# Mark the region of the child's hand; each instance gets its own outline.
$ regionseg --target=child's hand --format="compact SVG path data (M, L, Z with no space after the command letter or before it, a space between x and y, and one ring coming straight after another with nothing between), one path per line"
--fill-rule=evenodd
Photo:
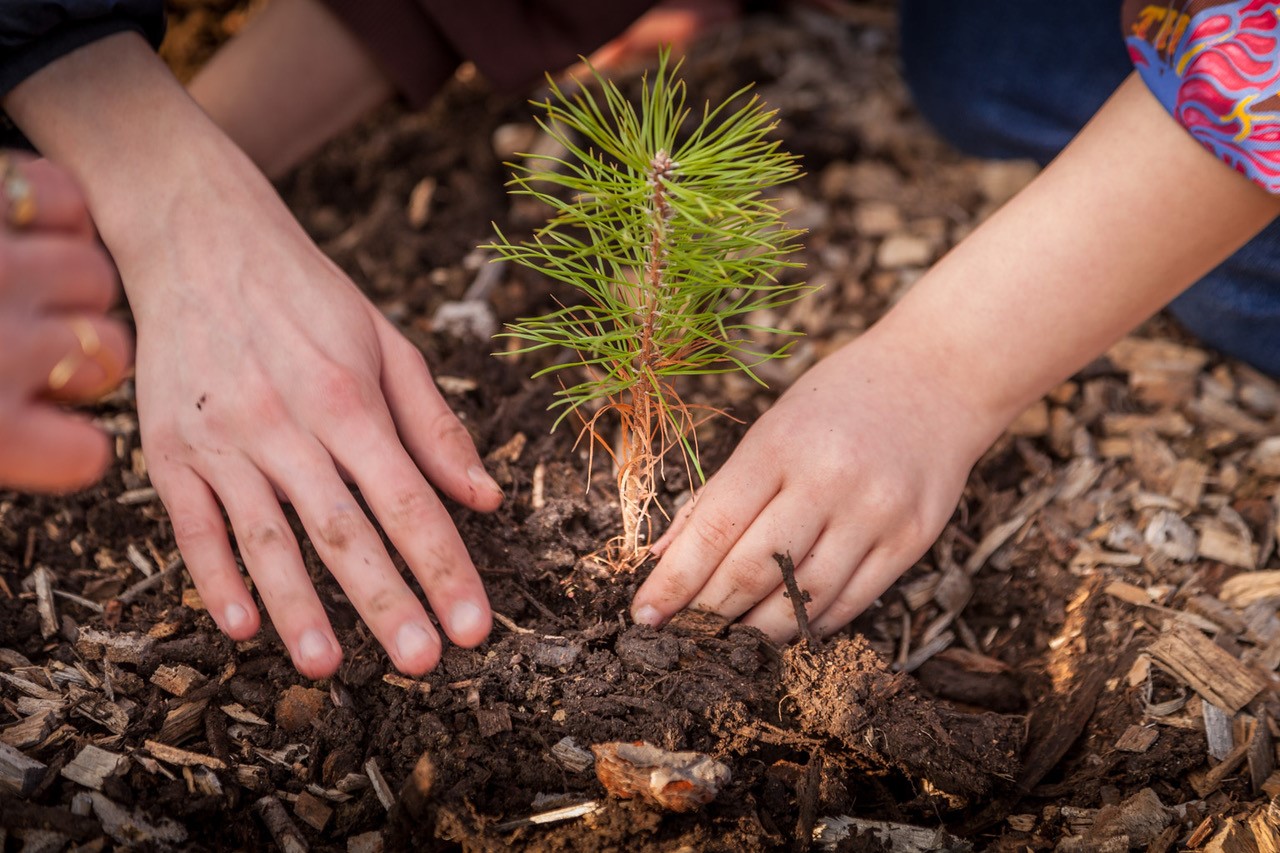
M653 548L662 560L635 597L632 610L637 623L659 624L684 607L715 612L758 628L779 641L797 635L795 612L785 593L775 553L791 553L800 589L812 596L806 607L815 634L835 632L865 609L929 548L952 513L971 467L1004 425L997 417L975 414L960 388L946 386L935 371L916 369L886 335L873 332L811 369L754 425L730 459Z

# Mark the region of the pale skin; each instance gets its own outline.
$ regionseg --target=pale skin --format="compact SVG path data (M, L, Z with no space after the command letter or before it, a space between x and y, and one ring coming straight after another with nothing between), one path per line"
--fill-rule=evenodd
M38 203L34 219L21 230L0 225L0 378L0 488L61 492L80 490L100 477L112 458L110 439L86 419L65 409L63 405L93 400L118 384L132 361L132 344L126 328L105 314L119 296L119 286L111 261L99 247L84 200L71 177L48 162L8 152ZM92 358L84 357L73 324L80 324L81 334L99 347ZM50 388L50 377L61 363L67 368L57 390ZM8 201L0 197L0 223L8 218Z
M330 675L343 655L307 571L278 497L291 501L321 558L399 670L416 675L431 669L442 654L438 630L384 548L371 519L361 510L343 477L354 483L424 591L447 636L459 645L474 646L489 633L491 614L479 577L434 487L476 510L493 510L503 495L486 473L465 428L444 403L420 355L307 238L256 166L191 100L140 37L123 33L83 47L44 68L15 88L3 106L41 150L68 170L84 189L97 226L120 271L138 327L137 397L143 442L153 483L166 505L178 544L210 614L230 637L246 640L259 628L259 612L239 573L220 508L225 509L246 568L298 670L312 678Z
M1280 213L1280 201L1221 164L1175 124L1135 76L1126 81L1066 150L1030 185L942 260L868 333L812 368L753 426L737 450L655 547L661 559L632 602L635 621L657 625L685 607L715 611L785 641L797 633L796 618L772 554L790 551L815 631L829 635L868 607L929 548L952 513L971 466L1016 415L1210 270Z

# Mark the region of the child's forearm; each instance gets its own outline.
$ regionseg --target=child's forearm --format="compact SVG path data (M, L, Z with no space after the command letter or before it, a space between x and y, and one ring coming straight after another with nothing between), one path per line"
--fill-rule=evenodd
M289 216L269 184L247 158L204 114L140 37L127 32L89 44L41 69L14 89L4 101L4 108L43 154L69 171L83 190L100 233L122 271L167 259L186 250L187 240L212 241L218 237L202 227L206 215L226 209L277 209L283 221ZM144 308L141 279L125 279L135 311Z
M1265 226L1280 210L1280 201L1215 160L1170 118L1137 77L1133 75L1071 144L1036 180L938 264L870 334L901 348L905 358L920 358L961 387L984 413L1003 423L1175 297Z
M393 87L361 43L319 0L274 0L251 25L216 54L189 85L192 96L269 177L278 177L389 96Z

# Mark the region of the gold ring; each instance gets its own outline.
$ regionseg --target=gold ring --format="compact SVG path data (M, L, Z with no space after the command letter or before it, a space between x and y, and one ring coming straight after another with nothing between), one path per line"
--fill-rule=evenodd
M20 170L16 161L8 155L0 155L0 190L3 194L8 205L7 221L10 226L19 230L26 228L35 220L37 213L37 206L30 181Z
M47 382L49 389L56 392L61 390L67 385L86 359L96 360L106 371L106 365L101 362L98 357L101 352L101 342L95 327L90 321L82 317L75 317L67 322L79 345L79 351L70 353L62 358L51 370Z

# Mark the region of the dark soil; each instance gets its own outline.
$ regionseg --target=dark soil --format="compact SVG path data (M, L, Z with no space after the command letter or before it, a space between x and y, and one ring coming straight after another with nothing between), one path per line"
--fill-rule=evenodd
M978 466L949 529L929 556L845 634L818 647L777 648L756 631L688 613L658 632L629 623L628 601L648 567L634 576L600 577L583 560L619 531L607 471L588 492L585 453L568 428L549 434L551 386L529 382L530 358L490 358L491 342L445 331L432 321L443 302L461 299L482 267L473 247L487 238L491 220L517 231L536 225L538 212L507 200L495 140L530 129L528 108L465 74L423 115L388 107L304 165L282 185L284 197L317 241L421 347L508 496L493 517L453 511L502 622L478 650L447 649L439 669L418 682L399 678L309 546L303 550L347 654L337 677L312 685L295 672L272 630L238 645L220 635L181 571L122 606L120 594L177 555L163 506L145 493L131 389L125 388L98 411L118 437L118 463L100 486L66 499L0 494L0 652L29 660L0 657L0 672L25 672L63 700L48 736L23 751L50 767L34 793L0 803L0 831L31 844L33 829L53 829L74 843L113 843L83 807L86 788L58 774L88 743L134 758L126 772L105 781L100 794L151 822L181 827L180 849L266 849L275 844L260 800L273 796L311 849L341 850L362 833L379 832L387 850L802 850L822 816L849 815L951 829L981 848L1048 849L1072 830L1062 808L1113 805L1148 785L1170 806L1193 799L1186 775L1206 761L1203 729L1166 725L1146 752L1117 752L1116 739L1177 684L1151 681L1151 697L1125 679L1151 626L1102 591L1102 570L1074 561L1107 512L1046 499L1019 534L973 572L971 596L952 611L929 583L972 555L986 536L1043 489L1061 486L1083 452L1047 428L1006 436ZM769 377L778 391L806 364L854 336L884 311L925 265L887 267L855 215L870 204L891 205L902 220L890 230L924 242L935 258L1030 174L962 160L934 138L910 110L894 71L891 16L874 4L854 23L802 14L754 17L711 40L687 66L691 89L712 101L751 80L782 110L782 137L810 174L784 198L810 234L804 260L823 293L776 322L811 333L794 362ZM685 815L608 797L591 769L566 766L551 749L567 736L583 749L605 741L646 741L668 749L704 751L729 765L733 780L706 809ZM1105 437L1104 415L1151 412L1114 365L1099 363L1054 405L1090 436ZM707 432L705 465L712 471L771 398L731 379L691 388L691 397L729 405L733 415ZM54 570L57 586L105 607L103 614L60 598L61 633L43 641L34 596L24 581L38 565ZM547 284L506 269L488 300L499 322L549 306ZM1189 589L1225 577L1222 564L1208 560L1161 575L1130 567L1131 582ZM84 642L85 628L152 638L144 654L116 657ZM148 758L147 739L218 759L227 769L206 772ZM504 828L503 824L584 800L600 800L599 810L558 824ZM180 698L155 684L157 669L179 663L200 672L204 683ZM237 4L204 5L205 24L178 24L202 51ZM949 630L949 647L902 672L911 652ZM408 213L409 200L424 180L435 183L425 221ZM0 726L18 720L21 691L4 682ZM1133 475L1110 460L1099 482L1121 494ZM371 760L387 780L394 803L388 810L366 777ZM332 812L317 830L300 817L314 799ZM690 485L675 474L663 499L668 510ZM1237 778L1222 789L1244 802L1249 786ZM1215 466L1233 446L1197 450ZM852 837L840 849L880 849L879 843ZM1158 324L1151 333L1180 341L1179 332ZM174 62L199 62L176 46Z

